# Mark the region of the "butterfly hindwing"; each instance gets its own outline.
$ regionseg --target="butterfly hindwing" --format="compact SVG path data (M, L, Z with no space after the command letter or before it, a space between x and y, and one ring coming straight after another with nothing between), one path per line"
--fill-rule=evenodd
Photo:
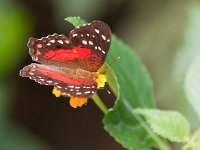
M50 85L54 86L57 90L64 94L75 97L83 97L87 98L92 96L96 91L97 87L97 82L96 84L95 80L84 79L80 79L70 76L70 77L59 72L51 71L51 69L50 68L39 64L33 63L29 65L24 67L21 71L20 69L20 76L24 77L28 77L32 80L36 80L34 81L37 82L43 85Z

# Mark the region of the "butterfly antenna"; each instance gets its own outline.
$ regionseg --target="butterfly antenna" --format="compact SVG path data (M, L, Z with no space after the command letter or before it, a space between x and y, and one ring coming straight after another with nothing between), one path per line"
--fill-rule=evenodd
M120 60L120 56L118 56L113 62L104 68L102 69L104 70L100 70L100 73L106 72L104 71L107 70L109 67L110 69L112 65L116 63L114 62L118 62L116 61Z

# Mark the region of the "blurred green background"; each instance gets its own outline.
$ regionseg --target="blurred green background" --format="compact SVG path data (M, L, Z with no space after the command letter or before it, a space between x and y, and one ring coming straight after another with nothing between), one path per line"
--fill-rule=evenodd
M56 99L51 93L52 87L42 86L26 78L19 77L18 72L24 66L32 62L31 58L28 53L27 42L30 36L39 38L46 35L56 33L68 34L73 27L63 19L69 16L79 16L87 21L100 20L107 22L110 26L113 32L134 49L141 58L150 73L154 83L154 91L157 103L159 109L177 110L184 114L190 121L194 129L198 125L197 118L190 105L186 100L183 90L183 83L185 74L195 55L200 54L200 4L198 1L160 0L143 0L139 1L135 0L52 0L0 0L0 150L78 150L82 149L93 150L122 150L123 148L112 139L103 129L102 121L103 115L93 102L89 101L88 105L80 109L74 109L69 107L68 100L65 98ZM112 106L114 102L114 97L103 91L99 91L102 95L107 97L105 100L108 105Z

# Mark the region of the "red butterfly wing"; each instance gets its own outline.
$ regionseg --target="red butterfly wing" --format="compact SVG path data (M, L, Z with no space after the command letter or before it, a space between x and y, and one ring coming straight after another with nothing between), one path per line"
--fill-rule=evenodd
M109 49L111 38L111 31L108 25L105 23L101 21L93 21L93 22L86 24L83 25L71 31L69 37L72 42L74 46L79 46L83 48L86 48L91 50L91 54L87 62L82 62L88 64L83 64L85 70L96 72L103 64L107 55L107 53Z
M67 60L72 59L74 58L72 48L73 50L73 46L71 42L67 37L63 35L54 34L52 35L48 35L47 37L43 37L40 39L34 38L30 38L28 44L27 44L29 48L29 52L33 60L42 63L47 62L52 60L53 61L63 61Z
M71 42L67 37L63 35L54 34L46 37L44 37L40 39L34 38L30 38L28 43L29 51L30 54L33 60L44 64L60 63L64 63L64 65L70 65L71 67L72 61L74 64L73 68L82 68L81 64L76 60L82 59L86 59L90 57L90 50L85 48L82 48L78 47L78 49L75 48Z
M20 76L24 77L28 77L32 80L34 80L39 83L45 85L52 85L59 91L70 96L81 98L87 98L92 96L96 91L97 87L97 83L93 79L89 78L81 78L75 75L76 73L76 71L70 70L71 69L61 70L64 68L58 68L60 67L55 68L54 66L37 64L35 63L33 63L29 65L24 67L21 71L20 69ZM66 73L67 70L71 73Z

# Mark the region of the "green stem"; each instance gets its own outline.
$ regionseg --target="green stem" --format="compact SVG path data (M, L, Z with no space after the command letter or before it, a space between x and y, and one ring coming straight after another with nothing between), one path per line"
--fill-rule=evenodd
M97 94L93 95L92 97L95 103L101 110L105 115L108 111L108 109L106 105L105 105Z
M171 150L171 148L168 144L163 141L155 134L154 134L148 124L144 121L142 117L140 116L135 112L127 101L123 101L123 102L126 107L131 113L134 117L135 118L140 122L140 124L148 133L157 144L160 149L163 150Z

